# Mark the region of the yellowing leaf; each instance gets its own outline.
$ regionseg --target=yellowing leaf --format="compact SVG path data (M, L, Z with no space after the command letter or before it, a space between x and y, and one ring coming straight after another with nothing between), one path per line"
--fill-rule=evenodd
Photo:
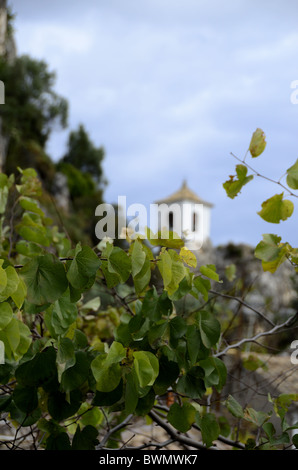
M272 234L264 234L263 239L257 246L255 250L255 257L262 260L262 266L264 271L268 271L274 273L277 269L285 260L288 253L291 248L288 244L284 244L280 243L281 238L276 235Z
M255 132L253 133L250 144L249 149L250 153L253 158L258 157L264 151L266 146L265 135L262 129L258 128L257 128Z
M234 176L230 176L230 179L223 183L223 188L224 188L226 192L228 197L232 199L236 197L240 192L243 186L253 179L253 175L251 175L247 176L247 172L248 170L246 166L244 165L237 165L236 168L237 179L233 179L236 177Z
M283 199L283 193L279 194L280 195L275 195L262 203L262 210L257 213L266 221L272 223L280 223L281 220L285 221L287 219L292 215L294 208L292 201Z
M197 265L197 261L196 257L193 252L186 248L187 247L182 247L182 248L180 251L180 257L184 262L185 263L191 267L195 268Z

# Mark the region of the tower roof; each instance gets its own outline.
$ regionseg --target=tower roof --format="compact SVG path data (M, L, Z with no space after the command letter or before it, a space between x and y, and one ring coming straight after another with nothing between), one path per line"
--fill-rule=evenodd
M194 192L188 187L186 180L184 180L180 189L175 192L167 197L163 199L154 202L157 204L167 203L167 204L184 201L190 201L195 203L202 204L209 207L213 207L213 204L209 202L203 200Z

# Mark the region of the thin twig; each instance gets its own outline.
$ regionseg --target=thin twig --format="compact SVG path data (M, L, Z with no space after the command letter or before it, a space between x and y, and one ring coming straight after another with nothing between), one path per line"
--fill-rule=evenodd
M113 434L121 429L125 427L129 424L129 422L133 416L133 414L130 414L120 423L113 428L108 432L105 435L98 446L97 445L96 450L102 449L111 436Z
M243 344L249 342L253 342L257 340L257 339L261 337L275 334L275 333L283 328L291 326L297 319L298 317L298 313L297 313L291 317L285 322L281 324L277 325L276 325L270 330L258 333L258 334L253 337L249 338L244 338L236 343L233 344L228 346L222 351L214 355L215 357L219 357L225 355L230 349L234 349L238 348Z
M261 312L247 303L242 299L238 297L233 296L226 294L221 293L213 290L210 290L209 292L214 295L218 296L232 300L234 300L238 302L242 305L249 309L258 315L264 320L274 327L276 325Z
M151 410L148 415L151 417L154 422L164 429L173 440L180 443L191 447L196 449L203 450L219 450L215 447L210 447L208 448L203 444L194 439L189 438L184 436L185 435L180 434L176 431L168 424L161 418L158 415L158 414Z
M256 176L261 178L278 185L279 186L285 190L286 190L289 195L294 197L298 198L298 195L293 193L289 188L280 182L280 181L284 175L277 181L260 173L248 164L247 163L244 158L243 160L231 152L230 154L236 159L240 162L242 163L256 175Z

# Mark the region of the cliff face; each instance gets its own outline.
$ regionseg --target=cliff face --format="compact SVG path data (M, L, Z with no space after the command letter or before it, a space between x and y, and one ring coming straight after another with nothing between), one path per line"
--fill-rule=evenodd
M0 56L4 56L6 52L6 41L7 21L7 15L6 0L1 0L0 3Z
M7 8L7 4L6 0L0 0L0 56L5 58L5 60L11 63L15 60L16 56L16 47L14 38L12 32L9 27L9 17ZM6 158L9 137L3 133L2 119L0 115L0 171L1 171L5 162ZM5 82L4 85L5 88Z

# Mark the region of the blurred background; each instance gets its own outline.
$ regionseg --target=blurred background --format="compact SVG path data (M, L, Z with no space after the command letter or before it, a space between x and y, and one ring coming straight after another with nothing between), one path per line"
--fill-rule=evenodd
M4 129L8 135L6 169L37 163L49 192L61 194L60 201L62 206L66 180L73 211L73 220L68 229L76 233L78 223L87 236L90 231L84 224L92 219L94 207L102 201L116 204L118 195L126 195L128 204L137 203L148 204L175 192L186 179L188 186L203 199L213 203L211 226L211 240L214 245L243 242L254 245L260 241L263 233L277 233L295 246L297 231L296 215L278 226L264 222L257 214L263 201L282 190L267 181L257 178L243 189L240 195L233 201L227 197L222 185L235 171L236 161L229 152L243 158L249 145L251 135L258 126L266 133L267 145L264 154L250 162L261 174L278 180L298 158L298 106L291 102L291 83L298 78L298 35L297 26L298 4L293 0L278 1L228 0L223 3L218 0L142 0L77 1L69 0L7 0L8 14L6 44L0 71L6 86L6 105L0 107ZM13 37L15 48L7 41L7 37Z

